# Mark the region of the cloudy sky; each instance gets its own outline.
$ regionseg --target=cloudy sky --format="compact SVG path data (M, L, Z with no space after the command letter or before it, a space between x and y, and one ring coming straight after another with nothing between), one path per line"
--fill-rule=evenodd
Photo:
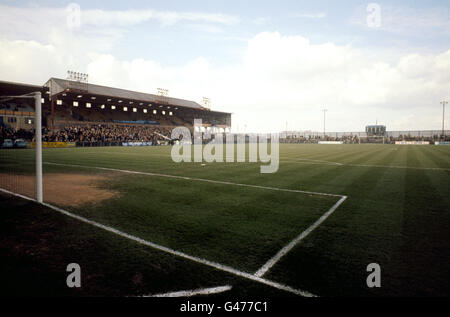
M442 120L441 100L450 99L450 4L446 1L384 1L375 3L360 1L261 1L195 1L150 1L30 1L0 0L0 80L42 84L50 77L65 78L67 69L88 73L92 83L152 93L159 87L169 89L169 96L199 101L205 96L211 99L213 110L233 112L233 130L252 132L271 132L283 130L288 126L288 130L323 130L323 108L327 109L327 131L362 131L367 124L382 123L392 130L440 129Z

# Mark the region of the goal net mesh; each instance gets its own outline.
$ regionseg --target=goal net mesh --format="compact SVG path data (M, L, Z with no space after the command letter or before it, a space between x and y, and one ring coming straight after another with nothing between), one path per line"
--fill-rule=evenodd
M36 157L35 128L35 99L33 94L26 95L12 96L0 95L0 194L4 195L8 192L25 196L30 198L37 199Z

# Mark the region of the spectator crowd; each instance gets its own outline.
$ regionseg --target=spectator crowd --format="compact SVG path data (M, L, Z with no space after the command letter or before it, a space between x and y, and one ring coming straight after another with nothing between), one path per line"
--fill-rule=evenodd
M51 130L44 128L42 130L42 140L45 142L73 142L86 144L89 143L99 143L96 145L106 145L115 143L130 142L151 142L155 145L170 139L172 128L153 125L137 125L96 123L95 124L75 125L68 125L59 129ZM368 138L360 137L356 134L350 134L337 136L325 135L299 135L282 133L280 136L280 143L318 143L318 141L341 141L344 143L382 143L383 139ZM0 125L0 146L6 138L13 140L22 139L26 141L33 141L34 135L34 130L15 129ZM415 136L398 134L398 136L387 135L383 143L392 144L396 141L428 141L432 143L435 141L450 141L450 135L446 135L443 139L441 135L423 136ZM209 137L203 141L209 142Z
M52 131L45 129L43 133L43 141L52 142L152 142L156 144L161 141L170 136L171 129L167 127L140 125L128 125L106 124L91 124L93 125L79 126L67 126L58 130Z
M16 140L17 139L22 139L31 141L31 140L34 136L34 131L31 130L17 129L12 128L0 125L0 144L6 139Z
M152 142L156 144L169 138L172 130L168 127L141 125L129 125L107 124L92 124L90 125L70 125L60 129L50 130L46 128L42 128L42 140L45 142L100 142L104 143L123 142ZM34 131L16 130L10 128L0 127L0 141L7 139L15 140L20 138L26 141L32 141L34 136Z
M340 141L346 144L369 143L383 143L383 137L379 136L367 136L364 134L360 135L355 133L356 134L339 135L341 136L326 135L324 136L319 134L313 135L280 134L280 143L317 143L320 141ZM406 134L399 134L396 136L390 135L384 136L384 143L389 144L393 144L397 141L427 141L431 143L438 141L450 141L450 135L446 135L443 138L442 135L423 136L414 136Z

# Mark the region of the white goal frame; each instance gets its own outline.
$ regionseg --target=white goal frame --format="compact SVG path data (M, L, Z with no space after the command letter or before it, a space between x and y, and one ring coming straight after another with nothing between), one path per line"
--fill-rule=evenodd
M34 92L35 104L35 133L36 165L36 199L38 203L43 203L43 191L42 168L42 117L41 92Z

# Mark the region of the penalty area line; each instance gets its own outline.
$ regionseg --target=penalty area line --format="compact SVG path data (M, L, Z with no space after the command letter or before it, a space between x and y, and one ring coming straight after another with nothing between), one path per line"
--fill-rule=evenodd
M309 227L293 240L279 251L275 256L270 259L256 272L255 271L255 276L261 277L269 271L278 261L298 244L331 215L347 198L347 196L342 196L333 206Z
M305 194L322 196L337 197L343 197L343 195L318 192L316 192L299 190L265 186L247 184L207 179L191 177L175 175L164 174L148 172L136 171L102 167L73 164L69 164L50 162L43 162L43 164L61 166L86 168L118 172L132 174L152 176L172 178L179 179L195 181L213 183L217 184L238 186L269 190L289 192Z
M232 286L228 285L224 285L226 286L221 286L209 288L190 290L179 291L171 292L160 294L149 295L137 296L140 297L188 297L200 295L205 295L216 294L228 291L232 289Z
M129 234L114 228L83 217L72 213L66 210L44 202L40 204L67 216L78 220L82 222L104 230L122 237L163 252L173 255L198 263L214 268L218 270L262 284L270 286L274 288L292 293L304 297L315 297L317 296L305 290L295 289L286 285L259 277L253 274L241 271L228 266L224 265L204 259L189 255L185 253L171 249ZM38 203L36 199L0 188L0 192L4 193Z

